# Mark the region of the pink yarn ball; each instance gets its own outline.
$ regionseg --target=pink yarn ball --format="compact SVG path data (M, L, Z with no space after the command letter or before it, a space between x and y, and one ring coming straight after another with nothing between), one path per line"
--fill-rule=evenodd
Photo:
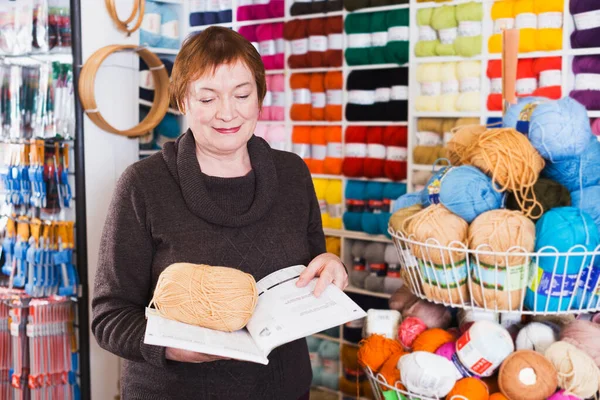
M410 349L415 339L428 328L425 323L418 318L414 317L408 317L402 321L398 329L398 338L400 342L406 349Z
M448 342L443 345L436 350L435 354L439 355L451 361L453 356L456 351L456 343L454 342Z
M560 390L558 391L547 399L548 400L581 400L581 399L575 396L570 395L566 395L564 394L564 390Z

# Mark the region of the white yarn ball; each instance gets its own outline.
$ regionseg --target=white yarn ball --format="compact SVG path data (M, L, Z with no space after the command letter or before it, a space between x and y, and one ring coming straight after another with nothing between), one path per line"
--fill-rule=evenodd
M456 370L453 363L444 357L432 353L421 351L417 351L401 357L398 362L398 368L400 372L402 382L407 389L413 393L429 397L444 397L450 392L456 383Z
M558 340L558 331L548 324L537 322L532 322L519 331L516 340L516 346L517 350L533 350L543 355L548 347Z

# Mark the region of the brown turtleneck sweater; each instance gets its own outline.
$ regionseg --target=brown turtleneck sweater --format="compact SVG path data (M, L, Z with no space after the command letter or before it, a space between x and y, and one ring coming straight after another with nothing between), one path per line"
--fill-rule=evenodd
M263 139L254 137L247 143L253 170L242 178L215 178L202 173L195 154L195 143L191 133L187 132L174 143L167 144L161 152L131 166L124 172L116 188L102 237L101 250L92 303L92 330L101 347L125 359L121 383L123 400L251 399L264 400L295 400L308 391L312 376L306 341L302 339L282 346L270 353L268 366L238 361L221 361L199 364L182 363L165 360L165 348L143 344L146 323L143 311L150 300L160 273L173 262L184 262L233 267L251 274L258 280L276 270L296 264L308 264L312 258L326 251L319 209L310 174L304 162L294 154L271 149Z

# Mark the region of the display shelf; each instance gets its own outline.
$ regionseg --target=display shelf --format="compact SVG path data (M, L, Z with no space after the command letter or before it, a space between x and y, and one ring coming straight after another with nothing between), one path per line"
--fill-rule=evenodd
M270 75L283 74L287 71L283 69L274 69L272 70L266 70L265 73L266 75Z
M419 3L411 4L415 9L432 8L438 8L446 6L452 6L469 3L473 2L475 0L455 0L451 1L437 2L430 1L432 2ZM495 0L484 0L490 3ZM481 0L477 2L482 2ZM415 0L411 0L411 2L413 1Z
M387 299L391 298L391 295L386 293L374 292L363 289L357 288L352 286L348 286L344 291L350 293L360 294L379 298Z
M324 228L324 232L326 236L333 236L342 238L360 240L369 241L373 241L387 243L392 243L391 239L384 235L371 235L367 233L358 231L353 231L344 229Z
M484 112L462 112L458 111L454 112L422 112L418 111L411 114L417 118L453 118L468 117L479 118Z
M384 64L377 64L359 65L345 66L344 68L349 71L358 70L364 70L385 69L390 69L395 68L408 67L408 65L406 64L402 64L386 63Z
M600 47L596 47L594 48L585 48L571 49L567 50L567 54L573 55L574 56L587 55L591 55L600 54Z
M262 24L279 23L285 22L287 19L284 17L278 17L274 18L271 18L255 20L250 20L240 21L236 22L237 27L248 26L258 25Z
M391 5L372 7L361 8L357 10L352 11L351 14L366 13L372 13L376 12L387 11L403 9L408 9L410 6L410 4L394 4L396 5Z
M342 67L323 67L321 68L290 68L289 71L291 73L316 73L342 71Z
M437 171L448 165L429 165L417 164L413 164L410 168L414 171L428 171L430 172Z
M154 2L163 3L172 4L181 5L184 0L154 0Z
M600 118L600 110L596 110L598 111L588 111L588 116L591 118Z
M146 100L140 99L139 100L139 104L142 105L149 107L152 107L152 102ZM172 108L169 108L167 111L168 113L180 116L182 115L179 111Z
M176 55L180 52L179 51L178 49L156 48L158 47L148 47L148 50L152 51L153 53L161 55L162 54L172 55Z
M322 334L317 333L317 334L310 335L312 336L323 340L325 340L333 342L340 343L341 339L339 338L332 337L328 335Z
M316 174L314 173L310 175L314 178L321 179L333 179L340 180L344 179L344 176L340 175L324 174Z

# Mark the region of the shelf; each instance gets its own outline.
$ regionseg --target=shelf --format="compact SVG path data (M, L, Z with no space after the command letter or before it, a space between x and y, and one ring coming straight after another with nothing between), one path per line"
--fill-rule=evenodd
M404 121L374 121L370 122L366 121L362 122L350 121L345 124L348 126L408 126L408 122Z
M331 336L323 334L317 334L319 333L311 335L312 336L319 339L330 341L337 343L340 343L340 338L331 337Z
M233 26L233 22L227 22L223 23L219 23L206 25L193 26L190 26L189 31L190 32L198 32L206 29L212 26L228 27L228 28Z
M147 156L155 154L159 152L161 150L139 150L139 155L142 156Z
M481 55L477 55L472 57L452 56L442 56L420 57L415 56L410 60L416 64L427 63L445 63L449 62L470 61L474 61L486 59Z
M290 68L289 72L294 73L314 73L329 72L342 71L342 67L324 67L320 68Z
M250 26L262 24L273 23L278 23L285 22L287 18L283 17L276 17L278 18L274 18L255 20L251 20L237 21L236 24L239 27L246 26Z
M380 242L385 243L392 243L391 239L384 235L371 235L364 232L356 231L352 231L343 229L323 228L324 232L326 236L333 236L343 238L359 240Z
M571 49L567 50L569 54L574 56L583 55L589 55L600 54L600 47L597 47L593 48L585 48Z
M306 19L321 18L337 16L342 16L344 15L344 11L338 11L326 12L320 13L316 13L291 16L289 18L290 20L295 19Z
M564 50L548 51L540 51L524 53L519 53L517 57L520 59L539 58L548 57L552 57L565 55L570 53L570 49L562 49ZM503 57L501 53L495 53L489 54L486 59L493 60L499 60Z
M596 110L597 111L588 111L588 116L591 118L600 118L600 111Z
M447 166L448 165L441 165L439 164L434 166L432 165L422 165L416 164L412 166L412 170L417 171L426 171L430 172L437 171Z
M416 117L439 118L459 118L464 117L479 118L484 112L478 111L480 112L463 112L459 111L451 112L421 112L417 111L412 113L412 116Z
M449 5L458 5L463 4L470 3L474 0L452 0L454 1L437 2L433 2L433 1L422 3L418 3L413 5L413 8L419 9L426 8L437 8Z
M279 69L275 70L265 70L265 74L267 75L284 74L285 72L285 70L283 69Z
M174 4L181 5L183 0L154 0L154 2L163 3Z
M157 48L155 47L148 47L147 49L156 54L162 54L173 55L177 55L179 52L179 50L177 49Z
M404 183L408 182L406 180L394 181L387 178L376 178L356 177L358 178L352 177L346 177L347 180L362 181L374 182L391 183Z
M397 5L392 5L373 7L362 8L351 12L348 14L367 13L383 11L387 11L403 9L407 9L409 8L409 4L395 4Z
M149 107L152 107L152 102L146 100L140 99L139 100L139 104L142 105ZM182 115L179 111L171 108L169 108L167 112L171 114L178 115L178 116Z
M408 67L408 64L401 64L388 63L384 64L376 64L362 65L346 66L347 69L352 71L353 70L364 70L383 69L400 68L404 67Z
M342 180L344 177L341 175L322 174L311 174L312 178L321 179L333 179Z
M381 298L388 299L392 296L391 295L386 293L384 293L374 292L354 287L350 286L343 290L346 292L364 295Z

